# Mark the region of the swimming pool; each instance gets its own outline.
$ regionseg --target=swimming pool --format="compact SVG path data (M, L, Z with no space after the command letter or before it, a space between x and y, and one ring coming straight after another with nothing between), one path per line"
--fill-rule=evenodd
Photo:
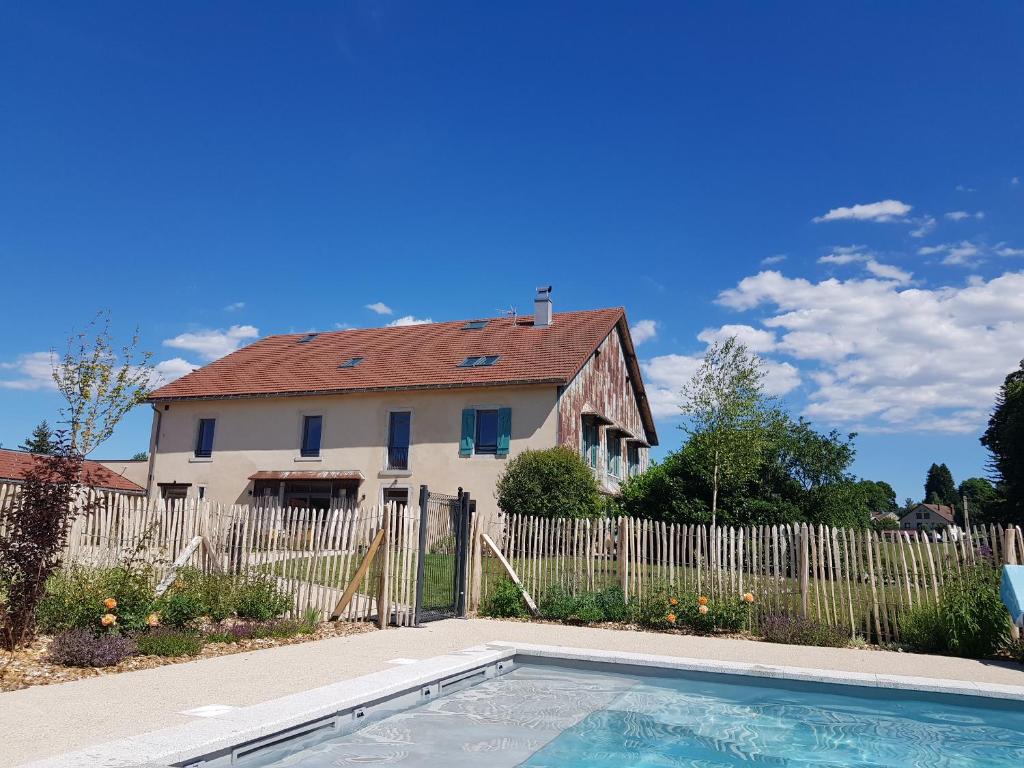
M1003 767L1024 765L1024 687L926 678L917 678L509 643L491 643L412 663L402 658L382 671L242 708L211 706L218 714L31 764L33 768L108 768L143 765L188 768L321 768L351 765L499 768L642 767L789 766Z
M314 736L278 746L235 765L257 768L323 768L351 765L389 765L436 767L539 768L653 766L924 766L983 766L994 768L1024 765L1024 705L959 696L700 673L658 675L615 672L593 667L527 663L505 674L339 736Z

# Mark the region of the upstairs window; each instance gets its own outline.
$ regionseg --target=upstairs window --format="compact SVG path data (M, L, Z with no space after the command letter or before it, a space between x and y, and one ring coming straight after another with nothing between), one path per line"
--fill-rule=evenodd
M301 446L300 453L302 457L319 457L320 453L322 429L322 416L318 415L303 416L303 425Z
M463 326L463 330L479 330L484 328L488 324L488 320L470 320Z
M627 443L627 477L634 477L640 473L640 446L634 442Z
M338 366L341 368L353 368L359 365L364 359L363 357L352 357L347 360Z
M468 457L474 454L502 457L509 455L511 441L511 429L512 417L510 408L484 409L466 408L462 413L461 435L459 447L459 456Z
M407 411L392 411L389 415L387 470L407 470L409 465L410 427L411 423L411 413Z
M477 410L476 416L475 453L480 454L496 454L498 441L498 410Z
M216 420L212 418L199 419L194 455L198 458L208 458L212 456Z
M621 478L621 439L619 433L610 429L607 433L607 446L606 450L607 460L607 473L614 478Z
M309 343L319 335L318 333L308 333L297 341L299 343Z
M593 419L584 417L582 425L582 449L584 460L591 468L598 469L600 448L599 429L598 425Z

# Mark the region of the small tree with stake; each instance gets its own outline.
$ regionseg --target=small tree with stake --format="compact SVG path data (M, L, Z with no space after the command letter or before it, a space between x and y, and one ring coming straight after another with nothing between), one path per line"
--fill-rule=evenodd
M18 496L0 510L0 617L0 643L12 650L30 643L35 633L35 614L50 575L59 568L70 528L76 516L91 509L87 494L82 491L90 482L83 470L84 457L111 435L121 417L146 397L152 373L148 365L148 353L135 360L137 333L119 357L113 352L108 315L102 312L86 331L70 338L67 352L53 367L54 380L67 402L64 412L68 429L56 432L51 455L36 455Z

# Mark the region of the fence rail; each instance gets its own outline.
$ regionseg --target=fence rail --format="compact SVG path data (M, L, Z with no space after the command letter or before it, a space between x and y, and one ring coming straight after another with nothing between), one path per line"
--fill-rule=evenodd
M754 593L760 612L799 612L877 642L899 641L899 616L917 604L937 602L944 585L959 577L963 569L986 557L997 564L1018 562L1024 552L1024 538L1018 527L979 526L960 536L945 530L936 541L918 531L879 532L802 524L738 527L675 524L632 518L586 520L550 519L510 515L501 527L500 548L535 599L554 584L575 593L617 585L630 601L662 588L717 597ZM477 599L485 598L503 572L493 557L483 550L484 566L473 576Z

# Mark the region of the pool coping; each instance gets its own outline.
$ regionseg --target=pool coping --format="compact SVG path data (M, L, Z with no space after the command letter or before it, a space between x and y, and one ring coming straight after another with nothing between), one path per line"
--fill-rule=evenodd
M182 764L261 739L376 702L388 700L482 668L495 668L504 662L528 662L533 659L595 664L614 664L670 671L713 673L865 687L883 688L1020 701L1024 703L1024 686L1017 686L934 678L835 671L792 666L771 665L558 646L495 641L335 683L229 711L224 714L158 730L25 764L22 768L122 768Z

